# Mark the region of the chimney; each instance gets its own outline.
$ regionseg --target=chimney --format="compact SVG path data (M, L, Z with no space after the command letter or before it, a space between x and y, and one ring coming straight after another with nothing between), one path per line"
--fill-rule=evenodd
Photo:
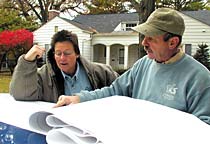
M48 10L49 14L48 16L48 20L50 20L57 16L59 16L60 12L56 10Z

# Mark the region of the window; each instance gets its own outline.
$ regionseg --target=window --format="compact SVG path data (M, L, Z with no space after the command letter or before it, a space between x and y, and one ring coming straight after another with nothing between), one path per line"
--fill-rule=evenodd
M120 48L119 51L119 64L124 64L124 48Z
M191 55L192 49L192 44L185 44L185 53L189 55Z
M136 24L138 23L127 23L126 26L126 31L131 31L132 29L131 28L138 25Z
M58 26L56 26L55 25L54 30L55 33L58 32Z

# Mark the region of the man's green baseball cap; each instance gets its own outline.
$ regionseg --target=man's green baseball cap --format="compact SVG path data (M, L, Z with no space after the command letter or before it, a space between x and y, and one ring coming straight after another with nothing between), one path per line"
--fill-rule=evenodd
M143 34L143 35L148 36L156 36L165 34L167 32L182 36L184 32L185 28L184 20L183 19L175 10L168 8L158 8L160 9L156 9L148 18L146 22L132 28L133 30Z

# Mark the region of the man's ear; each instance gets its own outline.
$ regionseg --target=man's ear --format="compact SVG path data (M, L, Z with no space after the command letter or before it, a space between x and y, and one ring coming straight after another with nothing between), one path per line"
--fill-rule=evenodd
M169 46L169 49L173 49L178 47L179 42L179 38L175 36L176 37L173 37L169 39L169 44L168 42Z

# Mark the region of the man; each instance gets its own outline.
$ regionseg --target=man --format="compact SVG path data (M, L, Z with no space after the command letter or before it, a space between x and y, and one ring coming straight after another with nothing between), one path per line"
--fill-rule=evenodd
M55 107L81 102L92 100L115 95L122 95L145 100L160 104L193 114L210 125L210 73L204 66L188 55L182 52L180 46L185 28L184 21L180 15L174 10L167 8L161 8L156 10L151 14L146 22L135 27L133 29L145 35L142 45L144 45L147 55L136 62L133 67L118 78L108 87L89 92L83 91L76 96L66 97L61 96Z
M88 91L103 87L108 86L115 80L118 75L117 73L113 71L111 67L103 64L93 63L89 62L81 56L78 44L78 40L77 35L65 30L61 30L63 31L58 32L53 36L51 44L51 49L48 51L46 64L44 65L37 71L36 58L41 58L45 50L45 49L35 44L27 53L19 58L18 63L13 74L10 86L10 94L13 95L16 100L27 100L25 101L39 100L51 102L57 102L59 95L72 95L81 91L82 90L88 90Z

